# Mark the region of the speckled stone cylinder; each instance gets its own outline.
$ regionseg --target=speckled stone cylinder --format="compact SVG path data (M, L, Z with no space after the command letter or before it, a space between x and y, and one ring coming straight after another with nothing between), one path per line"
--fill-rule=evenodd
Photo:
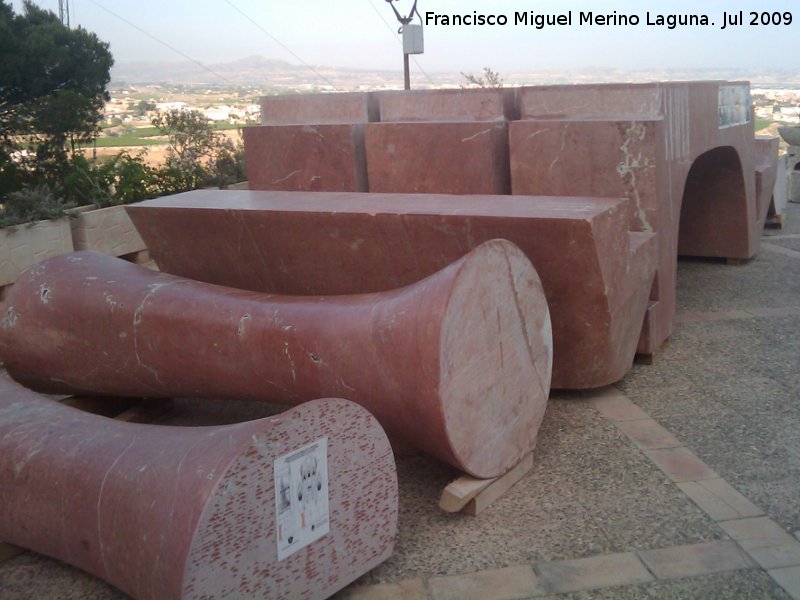
M397 519L397 484L393 457L386 436L375 419L363 408L342 399L315 400L270 418L219 427L174 427L121 423L64 406L4 380L0 398L0 540L37 551L92 573L137 599L242 598L325 598L387 559L394 549ZM274 460L327 435L329 533L279 561L277 553Z
M441 271L408 287L374 294L309 297L276 296L216 286L151 271L98 253L81 252L42 263L19 278L0 313L0 355L13 379L41 392L162 397L246 398L294 404L321 397L347 397L370 410L390 434L474 476L488 479L505 473L533 449L549 393L552 369L552 330L545 296L536 271L518 248L504 239L488 241Z

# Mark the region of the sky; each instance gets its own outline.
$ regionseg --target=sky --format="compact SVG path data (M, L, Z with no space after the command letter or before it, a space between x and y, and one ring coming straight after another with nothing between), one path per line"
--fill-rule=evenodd
M590 0L418 0L418 11L442 14L506 14L512 22L505 26L446 26L430 24L424 28L425 53L415 58L426 72L477 72L487 66L503 74L550 69L615 68L630 70L706 68L798 69L800 65L797 42L800 37L800 3L795 0ZM83 26L109 43L117 64L143 61L184 62L185 56L206 64L226 62L254 55L312 65L391 70L402 69L402 53L396 34L398 24L387 0L69 0L71 24ZM638 14L642 23L637 27L564 26L541 29L512 23L515 11L554 14L577 13L590 10L597 14ZM670 29L645 25L648 10L653 18L659 14L707 14L715 26ZM749 26L750 11L792 14L792 25ZM744 10L745 26L720 29L724 11L736 15ZM58 13L58 0L34 0L40 6ZM396 0L395 5L404 14L410 10L413 0ZM21 10L22 0L11 0L16 11ZM155 40L166 42L174 51Z

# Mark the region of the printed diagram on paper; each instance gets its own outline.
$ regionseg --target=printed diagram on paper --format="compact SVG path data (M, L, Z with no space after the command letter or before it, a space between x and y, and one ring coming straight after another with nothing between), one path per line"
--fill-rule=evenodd
M317 540L329 532L329 507L327 453L327 437L323 437L318 440L277 458L274 462L274 468L276 499L276 528L278 561L283 560L304 547Z

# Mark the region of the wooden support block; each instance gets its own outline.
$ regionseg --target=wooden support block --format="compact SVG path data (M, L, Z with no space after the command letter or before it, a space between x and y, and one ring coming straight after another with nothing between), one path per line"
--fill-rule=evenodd
M170 399L144 399L137 404L127 409L121 413L115 416L115 420L133 423L152 423L170 411L172 407L172 403Z
M522 461L505 474L497 478L491 479L477 479L466 476L461 477L448 485L443 492L439 504L440 508L448 512L456 512L461 511L471 516L477 516L495 501L501 497L515 484L519 481L533 468L533 457L532 453L525 456Z
M0 543L0 563L7 561L17 556L26 552L24 548L1 542Z
M477 516L507 492L531 470L533 466L533 454L528 454L521 462L504 475L496 479L485 489L471 500L469 502L462 512L471 516Z
M476 496L497 480L497 478L491 479L476 479L465 475L448 484L444 490L440 499L439 505L444 511L452 513L460 511Z

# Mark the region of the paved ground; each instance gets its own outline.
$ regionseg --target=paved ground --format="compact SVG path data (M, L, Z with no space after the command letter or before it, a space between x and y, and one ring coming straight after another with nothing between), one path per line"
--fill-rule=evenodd
M762 249L756 258L739 267L711 261L682 261L679 266L679 329L651 366L637 365L617 386L589 394L553 394L541 432L532 472L479 518L444 514L436 506L441 490L457 473L424 457L399 457L400 533L395 556L336 597L340 599L402 598L498 600L544 596L559 598L800 598L800 205L790 205L785 229L766 232ZM0 598L28 599L85 598L108 599L125 597L96 579L29 552L0 565ZM167 420L192 425L263 415L271 408L241 403L235 411L223 413L209 403L181 402Z

